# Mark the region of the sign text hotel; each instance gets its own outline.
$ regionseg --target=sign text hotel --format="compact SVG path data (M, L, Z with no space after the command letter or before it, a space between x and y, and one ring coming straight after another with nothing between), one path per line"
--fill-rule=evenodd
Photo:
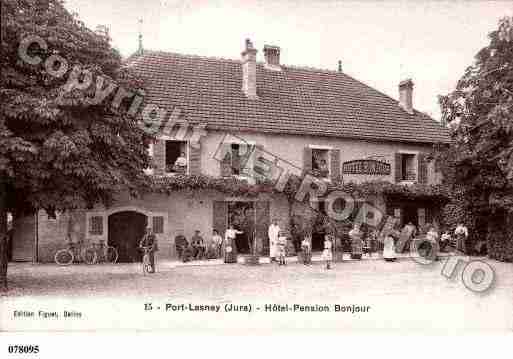
M345 162L343 163L342 170L344 174L354 174L377 175L390 175L391 171L391 165L388 163L376 160L364 159L362 160L356 160Z

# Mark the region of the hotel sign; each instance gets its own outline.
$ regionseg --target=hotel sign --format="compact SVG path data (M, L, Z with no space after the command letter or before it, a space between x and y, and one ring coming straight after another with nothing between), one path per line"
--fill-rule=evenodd
M342 170L344 174L352 174L375 175L391 175L391 165L388 163L376 160L365 159L363 160L356 160L345 162L343 164Z

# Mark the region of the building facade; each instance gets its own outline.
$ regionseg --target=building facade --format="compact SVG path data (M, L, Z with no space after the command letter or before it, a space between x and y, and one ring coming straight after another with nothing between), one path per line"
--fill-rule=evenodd
M435 121L413 108L413 84L410 80L399 83L399 102L341 72L285 66L280 63L280 49L275 46L264 46L264 63L256 62L257 51L248 40L239 61L157 52L145 52L129 59L128 64L146 83L146 103L158 104L169 116L149 149L155 164L147 173L160 181L181 178L237 179L252 185L255 181L255 169L262 158L270 158L282 168L300 177L309 174L326 183L383 181L408 186L415 184L436 185L442 180L434 165L426 159L434 143L449 141L448 132ZM197 229L205 236L209 236L214 228L223 234L230 222L245 231L237 241L240 253L249 253L255 244L259 253L264 254L268 251L267 228L272 218L278 219L282 228L288 228L292 215L303 212L305 204L292 201L284 194L277 191L251 196L234 196L212 188L198 190L179 189L165 193L149 193L137 200L121 193L112 208L101 207L58 214L54 220L41 211L35 215L15 219L12 260L50 262L58 249L65 247L67 239L82 240L85 245L101 241L117 247L122 263L138 259L136 246L146 227L151 225L158 238L160 258L171 259L176 257L175 236L182 235L189 239ZM426 223L436 223L439 209L428 199L413 201L399 197L375 196L356 200L370 203L385 213L398 217L402 223L412 222L421 227ZM201 128L201 136L194 135L196 128Z

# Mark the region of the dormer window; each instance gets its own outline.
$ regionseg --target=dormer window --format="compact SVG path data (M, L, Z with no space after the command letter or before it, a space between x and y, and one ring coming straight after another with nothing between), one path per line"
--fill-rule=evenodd
M166 140L165 143L165 168L167 174L188 174L187 141Z

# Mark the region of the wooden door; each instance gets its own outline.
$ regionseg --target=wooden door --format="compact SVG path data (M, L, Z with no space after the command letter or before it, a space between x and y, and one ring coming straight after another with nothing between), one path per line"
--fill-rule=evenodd
M116 248L119 254L118 262L136 262L141 260L141 254L138 249L139 242L144 235L148 220L144 214L132 211L125 211L112 214L108 219L108 244Z

